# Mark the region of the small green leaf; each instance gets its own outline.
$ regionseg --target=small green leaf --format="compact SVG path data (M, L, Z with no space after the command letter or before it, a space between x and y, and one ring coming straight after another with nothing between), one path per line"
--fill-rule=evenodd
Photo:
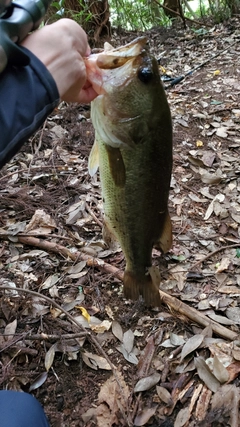
M215 100L213 99L210 104L213 105L218 105L222 104L222 102L217 100Z
M236 251L236 257L239 258L240 258L240 248L237 248Z

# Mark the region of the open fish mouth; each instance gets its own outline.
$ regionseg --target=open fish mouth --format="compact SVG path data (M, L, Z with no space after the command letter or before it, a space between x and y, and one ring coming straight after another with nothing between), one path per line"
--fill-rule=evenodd
M120 67L130 60L135 58L141 54L146 48L147 42L147 37L139 37L134 40L126 45L118 48L113 48L109 43L105 43L104 47L104 51L98 54L97 61L96 60L97 66L101 69L114 69Z
M134 69L134 62L146 52L147 46L147 37L139 37L126 45L116 48L112 47L109 43L104 43L104 49L101 53L91 54L89 57L85 58L85 62L87 73L87 77L97 94L105 94L109 88L110 85L116 85L120 86L126 84L131 77ZM105 88L107 84L108 89Z

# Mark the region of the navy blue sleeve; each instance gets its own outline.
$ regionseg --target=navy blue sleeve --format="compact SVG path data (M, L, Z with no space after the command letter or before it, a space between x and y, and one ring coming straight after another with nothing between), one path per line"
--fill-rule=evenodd
M27 49L23 48L30 57L30 64L25 67L7 67L0 75L0 168L16 154L23 144L44 122L47 117L59 103L59 93L55 82L50 73L41 61Z

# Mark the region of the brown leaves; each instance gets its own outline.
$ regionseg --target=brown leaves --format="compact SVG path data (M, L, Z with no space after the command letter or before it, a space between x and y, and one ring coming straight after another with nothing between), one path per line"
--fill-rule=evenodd
M102 386L98 396L98 401L99 405L96 409L95 413L99 427L111 427L115 424L118 424L119 413L123 412L127 415L127 402L130 395L130 391L127 385L124 380L123 376L118 372L117 381L115 377L110 377Z

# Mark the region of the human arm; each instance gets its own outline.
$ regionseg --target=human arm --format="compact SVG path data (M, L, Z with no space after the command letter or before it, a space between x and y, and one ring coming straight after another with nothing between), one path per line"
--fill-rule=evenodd
M0 168L16 154L23 144L39 127L58 104L60 98L68 102L77 102L88 103L97 95L86 80L86 73L83 56L90 53L86 33L73 21L64 19L42 28L28 36L22 43L23 47L30 56L30 64L25 67L7 67L0 76Z
M39 29L29 36L22 42L22 46L26 47L39 58L50 72L56 83L59 93L61 99L67 102L89 103L96 97L96 93L87 79L85 63L83 57L90 55L90 48L87 41L87 36L83 29L74 21L69 19L62 19L57 22Z

